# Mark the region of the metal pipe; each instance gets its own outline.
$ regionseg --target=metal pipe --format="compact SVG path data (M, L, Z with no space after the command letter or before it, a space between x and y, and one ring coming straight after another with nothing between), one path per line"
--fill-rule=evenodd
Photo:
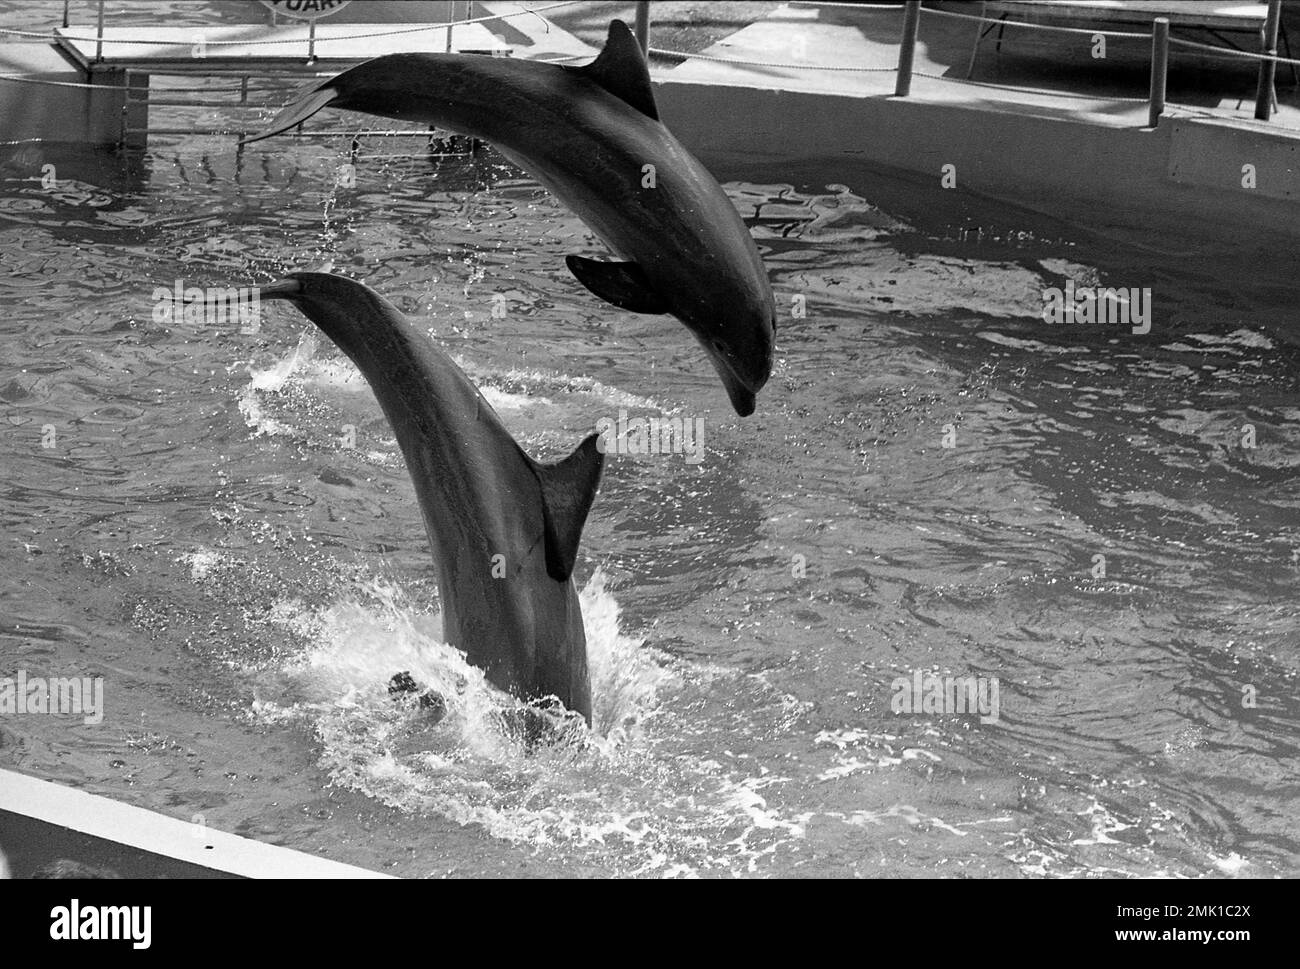
M95 62L101 62L103 55L103 39L105 8L105 0L99 0L98 4L97 23L97 37Z
M1169 40L1170 22L1168 18L1158 18L1153 22L1151 76L1150 81L1150 100L1149 127L1155 129L1166 107L1167 80L1169 57Z
M315 60L316 22L314 19L309 21L308 48L308 55L307 59L309 64Z
M910 93L915 51L918 35L921 10L921 0L907 0L901 42L895 97L907 97Z
M69 10L70 0L64 0L63 9L62 26L65 30L69 25Z
M635 37L643 52L648 56L649 50L650 6L649 0L642 2L637 2L636 7L635 25L634 29Z
M1275 79L1277 62L1273 60L1260 60L1255 116L1259 120L1269 120L1271 116L1275 90ZM1270 0L1268 13L1262 37L1262 52L1269 57L1277 57L1281 12L1281 0Z
M220 128L139 128L131 127L126 129L128 134L204 135L226 135L243 137L253 134L256 130L238 130L230 127ZM362 133L366 137L428 137L428 131L373 131ZM304 131L298 136L306 139L317 138L347 138L349 133L336 131Z
M249 107L251 106L227 101L205 101L195 100L155 99L146 94L146 97L134 97L128 94L128 102L133 103L142 103L152 107L197 107L228 108Z

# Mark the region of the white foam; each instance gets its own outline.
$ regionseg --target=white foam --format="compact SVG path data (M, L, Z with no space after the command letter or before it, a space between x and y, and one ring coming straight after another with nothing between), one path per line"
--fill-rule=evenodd
M1073 839L1070 843L1077 846L1111 844L1123 844L1110 836L1114 834L1137 826L1122 822L1115 818L1095 797L1091 805L1081 816L1089 819L1091 823L1091 837Z
M887 766L880 761L865 762L855 757L836 756L834 760L836 765L823 771L814 778L819 781L825 781L838 780L858 772L870 770L880 766ZM901 763L901 761L894 761L894 763Z
M1228 874L1238 874L1250 865L1249 861L1243 858L1235 852L1231 852L1226 856L1221 858L1211 855L1211 860L1218 869Z
M618 627L618 608L599 571L581 592L593 687L594 731L559 720L555 741L545 750L528 752L505 730L501 714L520 708L520 702L492 686L464 655L442 641L439 616L411 608L396 588L373 580L358 595L314 611L289 601L272 610L273 621L309 637L312 646L271 674L257 678L252 713L267 722L304 721L313 727L322 745L321 762L336 783L356 789L403 810L436 813L464 824L479 823L501 838L543 844L566 838L598 843L609 837L632 842L643 836L636 815L604 811L593 818L581 800L538 807L517 803L520 787L545 790L574 763L616 754L656 707L656 691L670 676L638 639L623 635ZM446 701L446 718L432 726L414 703L398 702L388 694L388 682L397 672L408 672L422 690L434 690ZM499 791L490 780L504 768L514 777Z
M222 560L222 554L209 549L200 549L193 552L181 555L178 560L189 567L191 580L195 582L200 582L208 576L216 565Z
M270 366L260 369L250 366L248 370L250 381L241 392L237 402L240 411L255 436L283 436L293 433L292 427L267 415L262 403L261 394L278 393L285 389L292 377L302 369L315 355L318 345L314 330L303 332L296 346Z
M842 817L845 823L861 826L878 825L889 819L900 819L910 826L915 827L925 826L964 837L970 834L955 825L951 824L936 816L925 815L912 805L904 804L896 804L883 811L856 811Z
M844 728L836 731L821 730L814 739L816 745L830 744L842 749L848 746L860 744L866 742L884 742L896 740L897 736L855 728Z
M1189 334L1186 339L1195 341L1204 345L1215 346L1235 346L1248 348L1270 350L1276 348L1272 340L1260 333L1242 327L1224 336L1219 336L1204 334Z
M316 358L304 362L305 366L301 367L301 381L304 385L332 390L338 390L354 393L369 392L370 388L360 371L346 356L333 358Z
M452 356L454 360L479 387L486 397L492 388L504 393L497 385L518 386L530 390L525 396L533 399L533 390L540 390L553 396L574 394L593 397L618 407L651 409L667 413L676 413L671 409L666 409L657 401L625 392L589 377L576 377L542 370L513 368L504 370L489 369L458 356Z
M316 355L319 344L314 330L304 330L296 346L269 367L263 369L249 368L250 386L253 390L265 392L275 392L281 390L289 380L296 373Z
M548 398L523 394L510 393L490 385L484 385L479 389L483 396L496 411L522 410L540 405L551 406L553 402Z

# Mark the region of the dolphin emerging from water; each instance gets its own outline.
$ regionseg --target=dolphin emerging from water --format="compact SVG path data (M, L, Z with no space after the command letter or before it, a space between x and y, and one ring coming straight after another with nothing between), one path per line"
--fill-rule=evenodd
M572 576L581 532L596 494L603 466L597 435L590 436L565 460L548 466L535 462L522 450L463 371L390 303L362 283L331 274L300 272L259 290L260 300L289 300L353 360L369 383L395 433L415 487L435 561L446 642L459 649L499 687L529 701L553 696L591 722L591 700L584 627Z
M431 125L488 141L573 210L622 261L609 263L569 255L567 265L580 282L601 299L630 312L674 315L692 331L709 355L737 412L746 417L755 410L755 395L771 375L776 309L770 282L752 237L717 181L660 123L646 60L626 23L613 21L604 50L594 62L581 68L479 55L437 54L394 54L373 59L319 84L282 111L266 130L246 140L256 141L291 129L327 106Z

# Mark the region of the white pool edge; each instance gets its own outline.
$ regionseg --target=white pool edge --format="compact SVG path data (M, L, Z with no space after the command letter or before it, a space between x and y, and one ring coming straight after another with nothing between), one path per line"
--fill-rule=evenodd
M231 834L12 771L0 769L0 809L90 836L215 871L250 878L331 879L392 878L392 876Z

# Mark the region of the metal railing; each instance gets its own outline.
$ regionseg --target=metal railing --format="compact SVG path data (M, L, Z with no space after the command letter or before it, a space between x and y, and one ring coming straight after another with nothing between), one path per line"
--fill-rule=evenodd
M1269 120L1272 106L1275 80L1277 49L1281 20L1281 0L1270 2L1267 20L1264 31L1264 53L1272 56L1274 60L1262 60L1260 64L1255 117L1260 120Z
M93 83L104 78L89 77L90 84L19 75L0 74L0 81L122 92L118 145L138 144L150 135L246 135L257 128L240 123L215 127L186 126L181 127L139 123L141 109L186 107L228 109L263 109L272 106L249 99L252 93L289 95L301 85L301 68L283 67L257 73L257 87L249 87L252 78L245 67L220 63L203 65L202 75L208 79L231 78L236 84L232 87L159 87L156 83L158 77L190 78L195 71L160 63L143 70L127 65L112 65L119 70L122 83ZM542 4L539 8L494 16L476 17L475 0L454 0L449 5L450 20L432 26L446 28L449 51L453 42L453 29L459 25L536 14L541 10L573 5L581 0ZM106 0L92 0L96 31L73 31L82 44L94 44L93 63L104 64L105 46L119 39L119 35L105 34ZM354 133L354 137L416 137L436 141L439 134L426 128L413 130L366 129ZM356 36L365 37L425 30L431 25L405 26L387 31L358 23ZM0 37L13 36L29 39L54 39L51 34L41 31L0 28ZM314 31L309 29L303 65L313 71ZM176 41L145 37L124 39L126 43L174 46ZM209 46L284 43L266 39L253 41L205 41ZM63 0L62 28L69 30L71 0ZM299 130L298 134L309 137L336 137L340 131L310 133ZM212 94L237 94L236 99L213 99Z
M739 60L655 49L650 45L651 3L641 0L636 3L634 33L644 52L651 54L764 67L825 71L865 72L892 71L896 72L895 97L909 97L916 72L914 60L923 13L1004 27L1115 38L1150 38L1151 50L1150 90L1146 99L1149 127L1156 127L1166 110L1170 53L1174 45L1222 56L1255 59L1259 64L1255 118L1269 121L1276 100L1275 85L1277 64L1300 65L1300 60L1278 56L1281 0L1269 0L1267 19L1260 33L1262 51L1257 53L1199 43L1171 36L1170 18L1155 18L1149 32L1094 30L989 17L923 7L921 0L905 0L897 68L885 68L819 65L812 63L786 64ZM453 4L453 18L448 24L448 46L451 42L451 29L457 25L499 19L493 16L474 17L474 4L468 0L463 9L460 3ZM103 61L105 0L91 0L96 6L95 60ZM899 4L840 3L815 0L795 0L809 5L899 11ZM966 80L957 77L923 74L941 80L1011 90L1030 90L1018 86ZM523 13L538 14L556 8L576 5L583 0L560 0L529 9ZM361 30L356 37L381 36L424 29L419 26L375 31ZM207 41L207 46L283 43L277 40L227 41ZM30 31L3 30L7 35L40 36ZM68 26L70 0L64 0L63 25ZM134 38L129 42L171 44L175 42ZM315 51L309 34L307 54L309 65ZM0 75L0 80L26 80L17 76ZM48 81L69 86L92 86ZM455 17L464 9L464 18Z
M1153 22L1149 110L1149 127L1155 128L1164 112L1166 103L1169 54L1170 22L1167 18L1158 18Z
M1281 0L1269 0L1267 20L1261 33L1262 53L1255 54L1226 47L1216 47L1170 37L1171 21L1166 17L1154 18L1151 31L1151 65L1148 122L1153 129L1166 109L1171 44L1208 51L1225 56L1259 59L1259 76L1256 97L1255 118L1270 121L1275 100L1275 76L1278 63L1300 66L1300 60L1278 57ZM909 97L915 70L915 55L922 13L934 13L984 23L1038 30L1125 38L1144 37L1145 33L1128 31L1082 30L1075 28L925 9L920 0L908 0L904 5L895 91L895 97ZM646 52L676 55L680 52L659 51L649 46L650 3L639 2L636 11L636 35ZM843 7L897 10L897 4L842 3L805 0L811 6ZM771 64L756 66L787 67L828 70L811 65L787 65ZM715 58L707 58L723 63L757 63ZM990 85L1014 90L1013 85Z
M644 53L649 54L650 5L649 0L639 0L636 5L636 10L634 32L637 41Z
M454 29L459 26L495 21L528 14L536 15L552 9L576 5L584 0L560 0L518 13L475 15L475 0L449 0L451 14L448 22L368 30L365 25L358 24L358 33L330 40L359 39L425 31L433 27L447 29L446 52L452 52ZM95 32L93 36L71 38L83 42L93 41L95 45L94 63L102 63L104 53L106 0L89 0L95 4ZM284 39L271 38L256 40L206 40L204 46L218 48L226 46L249 47L285 44ZM307 20L305 60L309 63L315 60L316 33L316 20ZM175 46L175 41L146 38L132 38L122 42L147 45ZM0 29L0 34L27 37L41 37L48 36L34 31ZM62 29L69 29L70 0L64 0Z

